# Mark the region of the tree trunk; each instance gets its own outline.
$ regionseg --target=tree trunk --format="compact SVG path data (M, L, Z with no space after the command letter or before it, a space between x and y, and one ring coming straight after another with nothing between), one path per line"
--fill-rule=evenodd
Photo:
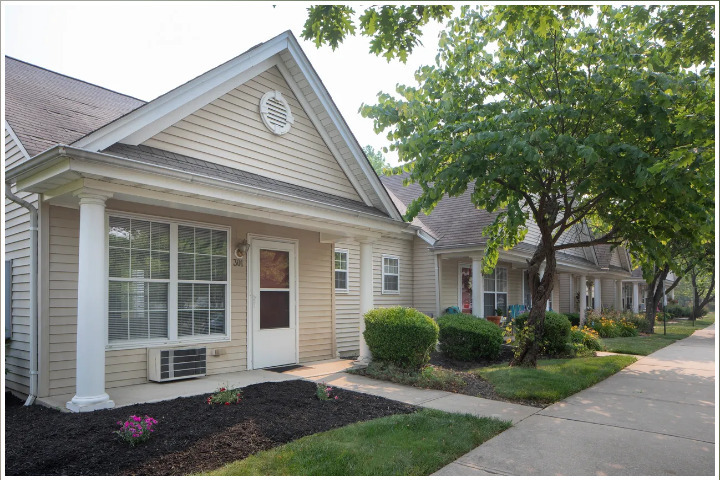
M645 317L649 325L647 333L653 333L655 324L657 306L663 297L664 289L664 282L669 272L669 266L665 265L661 269L656 271L653 281L648 285L647 295L645 305Z
M546 304L552 292L554 278L556 271L555 251L552 247L546 248L541 243L529 263L530 289L532 293L532 306L527 320L521 332L518 332L519 342L513 359L510 363L511 366L516 366L532 368L536 368L544 331ZM546 263L542 280L539 275L540 268L543 261Z
M709 303L714 300L714 296L712 293L714 289L714 284L715 272L713 271L708 289L705 293L704 300L699 300L702 296L697 285L697 278L698 274L694 271L691 275L691 279L692 283L694 300L693 302L694 314L693 312L694 318L699 318L702 314L703 308Z

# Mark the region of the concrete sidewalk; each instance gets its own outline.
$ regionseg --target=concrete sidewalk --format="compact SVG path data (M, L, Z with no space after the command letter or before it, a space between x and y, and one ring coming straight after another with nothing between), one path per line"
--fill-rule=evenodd
M715 323L713 325L639 360L634 364L594 386L553 405L527 418L439 471L435 475L674 475L712 475L716 474L715 453Z
M417 388L373 379L366 377L342 372L320 377L304 377L310 380L323 383L345 389L378 396L410 404L439 410L454 413L472 414L478 416L492 417L517 423L541 410L537 408L513 403L496 401L443 391Z

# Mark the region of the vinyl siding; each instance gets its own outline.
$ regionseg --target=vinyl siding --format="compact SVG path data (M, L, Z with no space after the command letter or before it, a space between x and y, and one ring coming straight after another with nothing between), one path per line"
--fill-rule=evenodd
M332 261L331 245L320 243L318 233L226 218L110 200L107 209L131 213L139 213L174 219L231 226L230 241L232 246L246 238L248 233L294 239L299 241L298 259L299 355L301 363L333 357ZM50 207L50 304L49 309L50 327L49 354L50 362L49 395L72 394L75 390L75 369L77 310L77 272L79 211L67 208ZM247 369L247 267L233 266L231 270L230 300L231 304L231 340L227 342L207 343L208 348L224 349L225 353L219 356L208 356L208 374L220 374ZM147 348L106 350L106 388L147 383Z
M9 372L5 376L7 388L19 394L29 394L29 346L30 324L29 314L30 306L30 286L29 282L30 270L30 214L26 209L5 198L5 260L13 260L12 278L5 281L12 281L12 333L10 345L6 352L5 365ZM23 162L26 158L7 130L5 130L5 166L6 170ZM38 195L19 192L12 186L12 191L21 198L38 207Z
M601 282L601 291L602 307L606 308L610 308L614 309L615 305L615 280L609 279L603 279Z
M413 284L412 288L413 300L413 307L426 314L434 317L436 313L436 295L435 290L436 286L435 281L436 256L428 250L429 244L420 238L416 236L413 241Z
M373 250L374 307L380 307L399 306L413 307L413 247L412 240L405 240L389 238L382 238L374 242ZM397 257L399 260L399 293L396 294L392 293L382 294L382 259L384 255Z
M563 313L567 313L574 312L574 306L575 305L571 306L570 281L571 274L560 273L558 277L559 312Z
M373 302L375 307L386 307L398 305L417 308L413 303L413 284L414 280L413 249L413 239L406 239L383 238L373 242ZM359 352L359 327L360 317L359 278L360 272L359 243L352 240L335 243L334 248L348 250L348 262L349 292L336 292L335 299L336 325L337 348L340 355L353 355ZM384 254L398 257L400 266L399 285L399 294L382 294L382 258ZM434 312L434 300L432 308L429 312ZM332 284L334 288L334 276Z
M276 67L275 66L219 98L146 141L145 145L205 160L346 198L360 200L359 196ZM279 90L288 102L295 121L287 135L278 136L270 132L262 122L259 112L259 103L262 96L270 90Z
M292 54L286 51L280 54L288 69L288 72L299 89L300 89L307 100L316 117L322 124L327 133L330 140L337 148L338 153L346 160L349 169L359 185L369 198L373 206L387 213L389 213L383 204L378 194L372 186L368 176L364 173L360 164L355 160L342 135L325 110L321 102L315 93L312 86L306 79L304 74L293 58ZM355 140L357 148L361 148ZM366 162L362 158L361 161Z
M357 242L349 241L335 244L334 248L344 249L348 250L348 292L339 291L335 293L336 329L337 348L340 355L356 355L359 351L359 319L360 305L359 290L360 286L359 279L359 246Z

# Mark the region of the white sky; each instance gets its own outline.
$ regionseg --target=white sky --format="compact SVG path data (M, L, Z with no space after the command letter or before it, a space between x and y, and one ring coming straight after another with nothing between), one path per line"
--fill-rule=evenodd
M420 66L434 62L440 25L428 25L424 30L423 43L404 65L396 60L388 62L369 53L368 37L350 37L334 52L328 47L318 48L300 38L309 2L278 2L275 8L267 2L2 2L2 53L39 66L148 101L207 71L288 29L294 33L361 145L369 144L377 148L389 145L384 136L374 134L371 120L362 118L358 111L361 103L374 104L380 91L394 93L396 83L414 84L414 72ZM354 9L360 13L365 5L359 3ZM387 157L394 165L396 157L391 153Z

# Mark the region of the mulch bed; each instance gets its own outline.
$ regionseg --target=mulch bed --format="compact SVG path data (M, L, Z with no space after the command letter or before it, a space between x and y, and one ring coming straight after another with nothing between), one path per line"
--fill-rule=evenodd
M243 400L237 405L209 405L205 403L208 394L80 414L72 414L41 406L23 407L21 401L6 393L5 426L5 475L184 475L209 470L308 435L379 417L415 412L417 407L378 397L335 388L339 400L321 401L315 397L316 386L311 382L298 380L285 382L257 384L243 388ZM135 414L151 416L159 421L155 432L147 442L134 447L122 442L115 433L119 425L115 423Z

